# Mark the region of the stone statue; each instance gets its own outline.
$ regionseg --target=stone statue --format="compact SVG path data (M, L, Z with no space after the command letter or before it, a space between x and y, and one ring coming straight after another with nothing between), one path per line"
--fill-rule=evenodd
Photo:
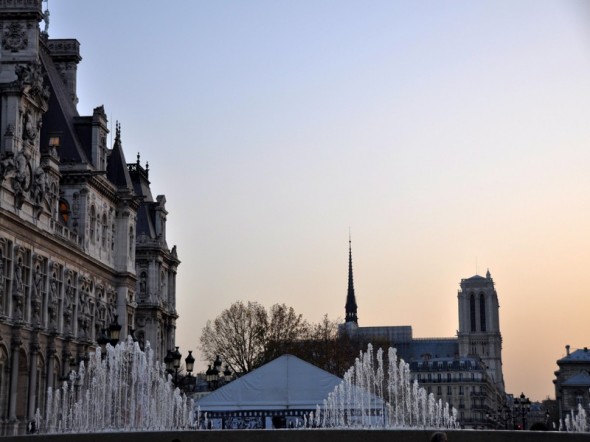
M38 167L35 171L31 188L31 196L36 206L40 206L43 201L47 187L46 174L42 167Z
M20 294L24 291L24 287L22 271L22 262L18 261L16 264L14 272L15 274L15 292Z
M49 297L49 301L51 305L57 306L57 280L54 278L52 278L50 284Z
M36 300L40 300L42 297L42 275L40 270L36 269L34 274L33 277L33 296Z

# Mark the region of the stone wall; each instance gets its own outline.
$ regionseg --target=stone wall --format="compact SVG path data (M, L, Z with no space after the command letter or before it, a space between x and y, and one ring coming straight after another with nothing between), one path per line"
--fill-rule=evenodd
M361 440L365 442L428 442L432 431L398 430L256 430L210 430L208 431L172 432L101 433L83 434L49 435L38 435L11 437L3 437L1 442L160 442L304 442L356 442ZM581 434L552 432L504 431L482 431L462 430L447 432L449 442L557 442L561 441L572 442L590 442L590 433Z

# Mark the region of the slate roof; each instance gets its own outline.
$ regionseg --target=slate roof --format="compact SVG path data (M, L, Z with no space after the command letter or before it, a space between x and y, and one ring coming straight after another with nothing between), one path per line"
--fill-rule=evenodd
M561 384L562 386L579 387L590 387L590 374L586 371L582 371L570 377Z
M67 92L65 86L57 69L50 56L42 51L40 51L40 58L44 68L50 91L49 106L50 111L46 112L43 117L43 121L42 132L44 127L51 127L52 132L59 132L62 139L59 150L59 156L62 163L71 164L84 164L89 167L90 163L84 150L74 127L74 120L80 116Z
M434 338L430 339L426 338L420 339L413 339L409 346L399 351L401 357L408 362L414 360L422 360L426 354L433 358L454 358L455 355L459 353L459 346L457 338Z
M563 362L581 362L590 363L590 352L586 346L585 348L581 349L577 349L566 356L557 361L558 363Z

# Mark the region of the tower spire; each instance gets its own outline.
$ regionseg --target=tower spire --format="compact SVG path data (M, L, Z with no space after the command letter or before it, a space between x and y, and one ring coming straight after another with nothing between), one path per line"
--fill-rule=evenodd
M345 309L345 313L346 323L352 322L358 325L357 311L357 307L354 289L353 278L352 256L351 247L351 236L349 231L349 258L348 281L348 287L346 304Z

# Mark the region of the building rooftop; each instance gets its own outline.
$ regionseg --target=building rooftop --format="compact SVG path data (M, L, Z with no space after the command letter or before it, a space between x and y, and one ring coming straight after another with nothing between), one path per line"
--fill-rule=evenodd
M572 352L569 351L569 345L567 348L567 355L564 357L558 360L558 364L562 362L590 362L590 352L586 346L582 349L577 349Z

